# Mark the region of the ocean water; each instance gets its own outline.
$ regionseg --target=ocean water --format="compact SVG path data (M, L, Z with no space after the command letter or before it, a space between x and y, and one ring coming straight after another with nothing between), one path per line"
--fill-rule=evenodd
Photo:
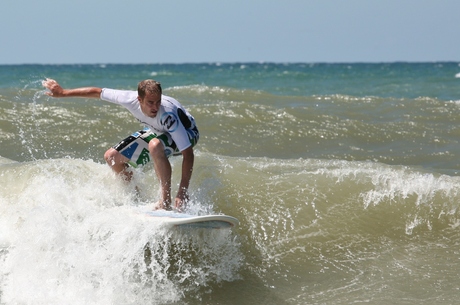
M236 64L66 65L16 65L0 67L0 304L342 304L359 303L382 304L456 304L460 290L460 64L455 62L436 63L306 64L240 63ZM149 209L158 197L158 182L151 165L136 169L133 182L128 185L121 182L104 163L102 156L106 149L141 127L124 108L101 101L74 98L54 99L45 95L40 82L46 77L57 79L64 87L96 86L134 90L141 79L152 78L162 82L165 93L178 99L196 118L202 136L197 146L188 212L197 215L224 213L238 218L241 225L232 230L169 230L139 214L139 210ZM173 186L179 184L181 157L171 158L173 169ZM138 196L133 187L141 189Z

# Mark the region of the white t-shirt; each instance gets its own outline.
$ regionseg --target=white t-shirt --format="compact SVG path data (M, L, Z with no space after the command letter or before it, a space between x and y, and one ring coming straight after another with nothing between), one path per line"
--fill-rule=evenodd
M191 145L189 137L186 129L190 129L195 127L195 123L194 119L183 107L178 101L171 97L163 95L161 97L161 105L157 114L154 118L147 116L142 112L138 98L138 91L118 90L102 88L101 99L113 103L121 105L131 112L138 121L145 125L158 135L165 133L169 133L176 144L179 151L183 151Z

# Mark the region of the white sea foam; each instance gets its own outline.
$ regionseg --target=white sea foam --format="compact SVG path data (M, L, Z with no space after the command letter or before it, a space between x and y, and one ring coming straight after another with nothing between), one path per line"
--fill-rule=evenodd
M89 161L63 159L1 165L0 171L0 288L2 302L32 304L160 304L180 300L186 292L190 293L206 284L237 279L242 259L238 244L230 230L205 231L198 234L167 229L149 218L137 213L138 208L149 209L151 204L136 201L135 194L112 174L107 166Z

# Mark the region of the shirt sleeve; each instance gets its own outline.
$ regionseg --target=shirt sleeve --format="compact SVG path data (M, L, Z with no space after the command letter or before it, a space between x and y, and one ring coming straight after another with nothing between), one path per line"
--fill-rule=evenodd
M136 98L137 100L137 92L135 91L123 90L118 90L106 88L103 88L100 97L102 100L117 104L121 104L132 103Z

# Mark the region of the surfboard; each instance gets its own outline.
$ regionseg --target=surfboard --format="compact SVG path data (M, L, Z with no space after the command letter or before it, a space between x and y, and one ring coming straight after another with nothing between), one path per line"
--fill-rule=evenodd
M234 217L226 215L211 215L199 216L175 212L174 211L157 210L153 211L144 211L144 214L149 217L164 224L172 227L189 228L197 228L220 229L224 229L229 228L236 227L239 223L238 219Z

